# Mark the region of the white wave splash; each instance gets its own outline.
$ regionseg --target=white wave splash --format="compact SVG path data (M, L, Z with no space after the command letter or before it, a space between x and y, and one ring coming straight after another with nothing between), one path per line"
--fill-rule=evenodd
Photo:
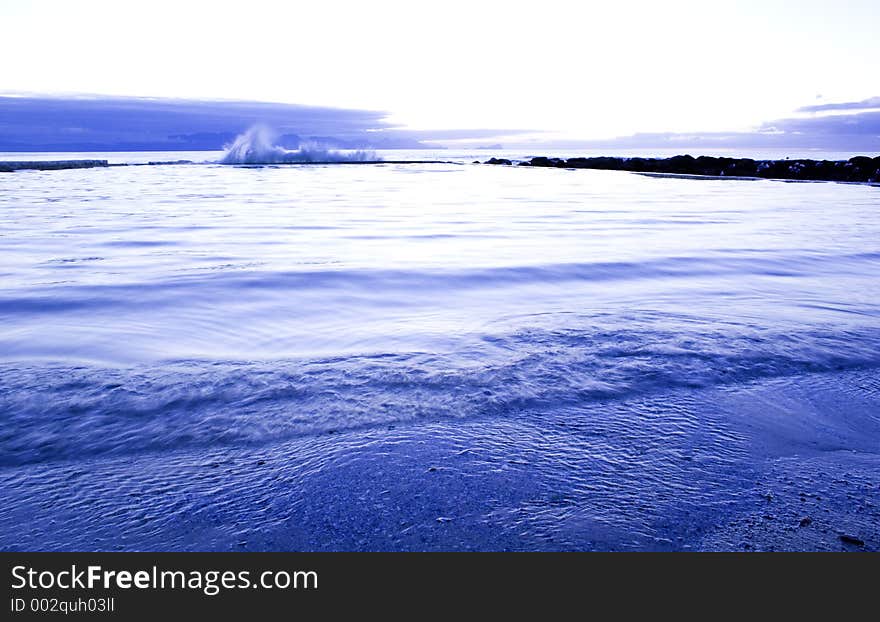
M316 142L302 143L297 150L289 150L274 144L274 134L268 127L256 124L240 135L227 147L224 155L220 162L224 164L263 164L371 162L382 160L374 152L361 150L355 151L339 151L329 149Z

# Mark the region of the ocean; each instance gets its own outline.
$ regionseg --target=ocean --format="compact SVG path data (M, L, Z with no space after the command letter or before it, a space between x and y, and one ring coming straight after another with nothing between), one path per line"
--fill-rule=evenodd
M857 184L651 177L615 171L543 169L470 164L494 156L555 155L480 151L378 153L387 160L440 158L448 164L219 166L219 153L104 154L114 163L190 159L197 164L5 173L0 183L0 550L835 550L853 548L849 535L875 551L880 543L880 188ZM58 154L0 154L0 159L61 159Z

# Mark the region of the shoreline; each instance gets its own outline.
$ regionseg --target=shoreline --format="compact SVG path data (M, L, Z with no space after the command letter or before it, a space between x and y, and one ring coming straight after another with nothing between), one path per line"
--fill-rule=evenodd
M841 425L839 415L852 407L866 414L875 401L839 401L855 387L872 380L873 369L775 378L735 386L661 392L653 395L558 408L544 407L505 416L428 420L234 446L207 446L137 454L100 456L0 468L0 480L9 500L0 514L0 550L212 551L877 551L880 534L880 490L877 477L880 456L865 438L877 430L877 420L865 416ZM809 403L819 395L840 405L829 410L811 411ZM810 427L791 422L794 412L808 415Z

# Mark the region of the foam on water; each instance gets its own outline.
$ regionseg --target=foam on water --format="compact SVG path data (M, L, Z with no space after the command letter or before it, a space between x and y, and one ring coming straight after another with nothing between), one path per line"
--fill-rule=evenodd
M261 164L352 162L378 161L379 159L374 152L361 150L343 152L326 148L314 141L301 144L298 150L288 150L274 144L274 134L267 126L255 125L237 137L227 148L221 160L222 164L262 165Z
M405 353L249 363L242 361L176 361L124 369L92 366L3 365L0 401L7 423L0 435L0 466L170 450L273 443L292 437L395 424L467 418L520 417L539 409L557 409L601 403L680 389L735 385L772 378L880 367L880 330L840 333L831 328L795 333L725 326L712 331L687 326L686 317L677 326L648 317L631 321L627 330L600 325L578 331L569 327L584 320L569 317L566 328L525 330L503 335L486 335L465 349L446 353Z

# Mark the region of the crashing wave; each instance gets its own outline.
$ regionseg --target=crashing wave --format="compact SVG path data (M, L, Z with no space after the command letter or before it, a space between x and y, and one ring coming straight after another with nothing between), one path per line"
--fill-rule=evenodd
M235 138L232 144L226 148L226 152L220 162L224 164L278 164L291 163L366 162L381 161L373 151L338 151L325 148L318 143L304 143L296 150L288 150L274 144L274 134L266 127L257 124Z

